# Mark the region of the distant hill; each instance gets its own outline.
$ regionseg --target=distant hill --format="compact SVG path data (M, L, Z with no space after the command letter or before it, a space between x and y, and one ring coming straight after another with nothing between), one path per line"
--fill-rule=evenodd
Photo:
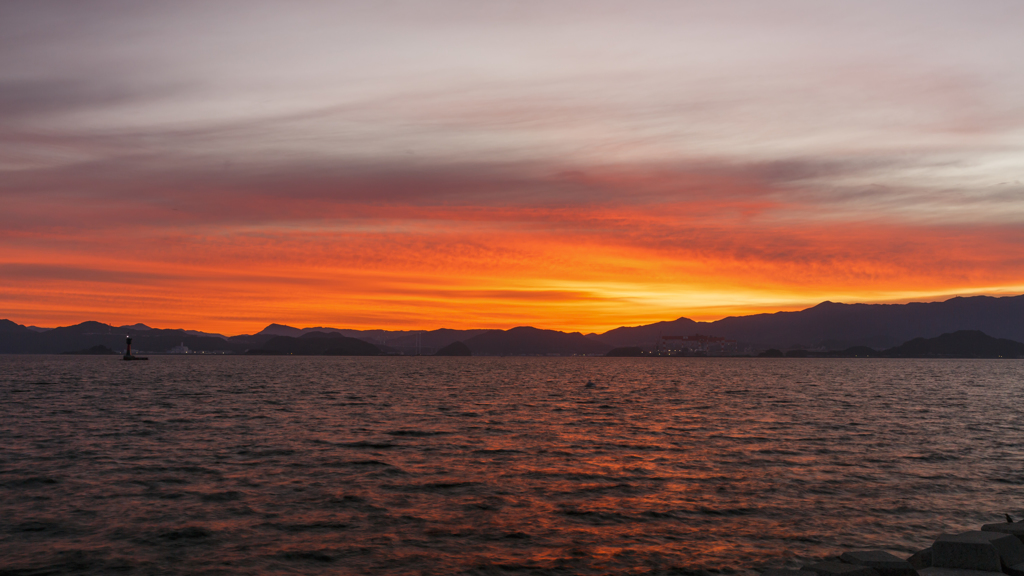
M430 331L405 331L401 332L391 331L384 335L387 346L405 354L416 353L430 354L456 342L464 342L473 337L490 331L483 329L459 330L442 328ZM367 334L366 340L370 341L371 335Z
M300 336L304 333L301 329L295 328L289 326L272 323L253 336L286 336L295 338ZM327 332L331 330L326 329L318 330L319 331Z
M65 327L60 327L38 333L8 320L0 320L0 353L46 353L59 354L64 352L85 350L97 346L103 346L114 351L125 350L126 336L133 336L133 351L161 353L183 344L191 350L202 352L243 352L247 346L232 343L224 337L195 335L180 329L173 330L131 327L119 327L91 321Z
M606 357L639 357L644 355L643 350L639 347L632 346L634 347L621 347L612 349L605 354Z
M463 342L454 342L437 351L434 355L437 356L471 356L472 352Z
M1024 358L1024 343L1007 339L995 338L974 329L943 334L934 338L915 338L897 347L886 350L881 354L890 357L935 358Z
M310 332L297 338L286 336L274 336L258 349L248 350L248 354L264 354L268 352L281 354L304 355L335 355L358 356L375 356L381 353L380 349L373 345L364 341L344 336L336 333Z
M820 348L843 349L858 345L885 350L917 337L930 338L960 330L979 330L995 337L1024 341L1024 296L1000 297L976 296L951 299L943 302L898 304L845 304L826 302L802 311L725 318L714 322L695 322L686 318L642 326L619 328L591 337L613 346L650 346L662 335L688 335L696 333L727 338L758 348Z
M133 336L133 349L141 352L162 353L182 344L196 352L242 352L267 348L268 343L277 337L300 338L313 334L331 334L364 341L390 353L431 354L455 342L464 342L475 355L602 354L616 347L652 348L661 336L686 336L696 334L726 338L737 342L737 352L755 353L770 348L783 350L804 349L809 351L838 350L834 355L859 356L893 348L916 338L928 339L965 330L979 331L995 338L1024 342L1024 295L1008 297L958 297L943 302L879 305L824 302L807 310L726 318L713 322L696 322L686 318L640 326L622 327L600 334L569 333L525 327L508 330L463 330L441 329L429 331L359 330L328 328L297 328L273 323L254 335L224 336L180 329L156 329L142 323L119 327L93 322L44 330L29 328L8 320L0 320L0 353L59 353L102 345L116 351L123 351L125 335Z
M137 331L141 331L150 330L150 327L142 323L137 323L133 325L128 325L120 326L120 328L127 329L131 329Z
M321 329L300 329L273 323L257 334L227 337L182 329L169 330L152 328L144 324L128 326L116 326L90 321L70 326L38 331L5 319L0 319L0 353L48 353L55 354L88 349L95 346L104 346L120 353L125 349L125 336L133 337L133 350L148 353L162 353L183 344L193 351L206 353L221 352L241 353L252 350L279 348L293 354L377 354L383 349L404 354L431 354L448 345L490 331L485 329L469 330L440 329L431 331L405 331ZM319 346L304 342L300 345L290 344L280 340L270 343L276 338L322 338L326 335L360 341L374 347L373 350L357 345L346 345L344 340L336 340L334 348L320 350ZM352 334L376 337L388 345L377 346L363 338L354 338Z
M464 342L474 355L544 355L548 354L565 356L595 354L603 354L613 347L589 338L577 332L567 333L530 327L518 327L506 331L498 330L491 331L472 337Z
M653 324L630 327L620 327L601 334L587 334L588 337L616 347L625 347L642 346L655 343L662 335L689 335L697 333L707 333L708 323L701 323L685 318L680 318L676 320L658 322Z
M119 353L107 347L102 345L98 345L90 348L78 351L72 351L66 352L63 354L84 355L116 355Z
M301 329L279 324L271 324L256 334L231 337L230 340L252 346L261 346L273 336L283 336L298 337L312 332L335 333L372 343L383 349L402 354L432 354L451 343L464 340L488 331L484 329L458 330L443 328L429 331L415 330L360 330L323 327L305 328Z
M0 320L0 352L7 353L36 353L41 345L42 339L42 333L37 332L8 320Z
M882 357L883 353L877 350L864 346L855 346L839 351L830 351L823 354L823 356L829 357L862 358Z

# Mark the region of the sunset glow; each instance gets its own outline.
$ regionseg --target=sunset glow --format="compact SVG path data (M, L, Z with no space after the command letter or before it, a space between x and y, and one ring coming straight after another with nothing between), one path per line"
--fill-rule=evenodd
M231 334L255 332L267 324L401 329L538 327L587 332L678 318L713 320L724 316L805 308L822 301L903 302L972 294L1018 294L1024 291L1024 58L1018 42L1024 11L1021 3L865 2L856 14L814 2L751 3L501 3L487 6L445 1L378 5L335 3L174 3L141 6L119 2L13 3L0 9L0 316L26 325L55 326L85 321L189 328Z

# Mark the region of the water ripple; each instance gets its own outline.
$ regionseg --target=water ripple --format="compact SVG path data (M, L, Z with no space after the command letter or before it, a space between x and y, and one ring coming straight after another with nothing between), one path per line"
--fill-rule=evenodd
M940 534L1023 513L1024 460L1023 361L690 359L155 357L148 363L123 363L107 358L0 355L0 572L14 574L160 573L164 574L337 573L459 574L752 573L764 567L791 567L853 548L880 547L905 557Z

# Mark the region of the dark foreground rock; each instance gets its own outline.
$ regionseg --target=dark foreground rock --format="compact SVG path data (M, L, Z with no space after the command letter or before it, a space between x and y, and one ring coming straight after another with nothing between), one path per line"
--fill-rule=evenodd
M1024 521L1011 523L1007 522L988 524L982 526L981 530L988 532L997 532L1006 534L1010 534L1015 536L1024 543Z
M1000 572L982 571L958 568L927 567L918 571L921 576L1000 576L1004 573Z
M870 551L861 551L847 552L841 555L840 560L850 564L864 566L872 568L882 576L917 576L917 571L909 562L882 550L872 550Z
M782 569L770 569L761 573L761 576L818 576L815 572L804 570Z
M878 572L869 567L850 564L843 562L829 561L803 566L802 570L813 572L819 576L880 576Z
M956 534L941 534L930 547L917 552L905 560L881 550L853 551L843 553L837 561L831 560L803 566L800 571L773 569L764 571L761 576L803 576L808 572L821 576L1024 576L1024 522L1014 522L1008 514L1006 523L985 524L980 531L972 531Z
M906 560L916 569L919 570L932 566L932 548L928 547L914 554Z
M1024 544L1014 536L998 532L973 531L957 534L941 534L932 545L932 566L940 568L955 568L993 572L1024 573Z

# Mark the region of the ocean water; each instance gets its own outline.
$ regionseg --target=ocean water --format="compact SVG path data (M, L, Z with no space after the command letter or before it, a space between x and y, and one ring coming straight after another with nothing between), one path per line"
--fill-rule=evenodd
M563 358L152 357L149 362L122 363L117 357L0 356L0 574L656 574L703 570L752 575L767 567L792 567L853 549L882 548L905 557L926 546L938 535L1024 514L1024 362L963 360Z

